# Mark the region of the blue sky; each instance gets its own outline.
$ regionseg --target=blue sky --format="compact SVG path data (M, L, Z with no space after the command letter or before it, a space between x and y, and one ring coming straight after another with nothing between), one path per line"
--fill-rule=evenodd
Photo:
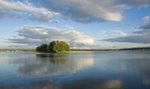
M90 0L35 0L0 0L0 31L1 29L0 38L0 49L5 48L32 48L43 43L48 43L53 40L63 40L69 43L72 48L97 48L101 49L106 48L122 48L133 47L150 46L150 1L148 0Z

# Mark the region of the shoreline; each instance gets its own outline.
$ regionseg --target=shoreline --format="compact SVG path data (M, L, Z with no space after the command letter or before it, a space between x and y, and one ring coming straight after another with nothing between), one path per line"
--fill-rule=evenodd
M135 48L129 48L115 49L71 49L67 52L64 53L73 52L87 52L100 51L117 51L130 50L150 50L150 47L139 47ZM36 52L36 50L34 49L0 49L0 52Z

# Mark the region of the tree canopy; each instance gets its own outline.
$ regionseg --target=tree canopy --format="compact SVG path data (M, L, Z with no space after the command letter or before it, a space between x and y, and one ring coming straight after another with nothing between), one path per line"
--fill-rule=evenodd
M69 50L69 46L66 42L62 41L53 41L48 44L50 45L45 44L41 44L43 45L37 47L36 50L36 51L41 52L47 52L60 53L64 52Z
M47 44L43 44L39 46L36 48L36 51L41 52L48 52L48 45Z

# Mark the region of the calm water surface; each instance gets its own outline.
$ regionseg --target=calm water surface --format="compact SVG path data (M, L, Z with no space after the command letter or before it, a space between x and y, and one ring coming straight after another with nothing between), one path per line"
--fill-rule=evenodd
M56 54L46 54L27 52L1 52L0 55L0 89L150 89L150 51L98 51L96 52L86 52L78 53Z

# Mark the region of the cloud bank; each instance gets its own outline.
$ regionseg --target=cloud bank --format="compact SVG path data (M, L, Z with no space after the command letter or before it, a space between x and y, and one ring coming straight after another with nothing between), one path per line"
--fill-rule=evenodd
M91 47L89 46L93 45L93 39L87 35L83 33L75 31L75 30L66 29L66 30L58 28L52 27L36 26L25 26L21 28L18 31L18 36L19 37L15 38L8 39L14 43L23 44L25 44L35 46L39 45L43 43L48 43L54 40L62 40L68 42L71 47L74 48L82 48Z
M27 2L23 2L19 0L0 0L0 18L23 18L33 20L48 22L53 22L54 18L52 17L59 17L65 19L70 19L74 21L84 23L95 22L114 21L120 21L124 18L122 14L123 10L129 8L140 7L145 6L150 4L150 0L38 0L34 1L30 0ZM39 4L40 2L40 6Z
M52 11L57 11L61 13L62 14L64 18L69 19L71 19L75 21L85 23L89 22L93 22L110 21L120 21L122 19L122 15L121 14L118 10L119 10L118 6L114 5L115 3L111 0L47 0L47 1L44 5L48 7L48 8L54 10ZM50 2L52 5L49 6Z
M144 22L144 24L143 24L137 28L138 30L133 32L133 34L131 35L126 36L122 37L115 38L109 39L105 39L104 41L119 42L124 42L139 43L150 43L150 16L147 16L143 18Z
M67 19L71 19L75 21L84 23L95 22L112 21L121 21L123 19L122 12L125 9L134 7L138 7L148 5L150 4L150 0L45 0L46 3L43 4L44 6L54 11L56 11L60 12L63 16L63 17Z

